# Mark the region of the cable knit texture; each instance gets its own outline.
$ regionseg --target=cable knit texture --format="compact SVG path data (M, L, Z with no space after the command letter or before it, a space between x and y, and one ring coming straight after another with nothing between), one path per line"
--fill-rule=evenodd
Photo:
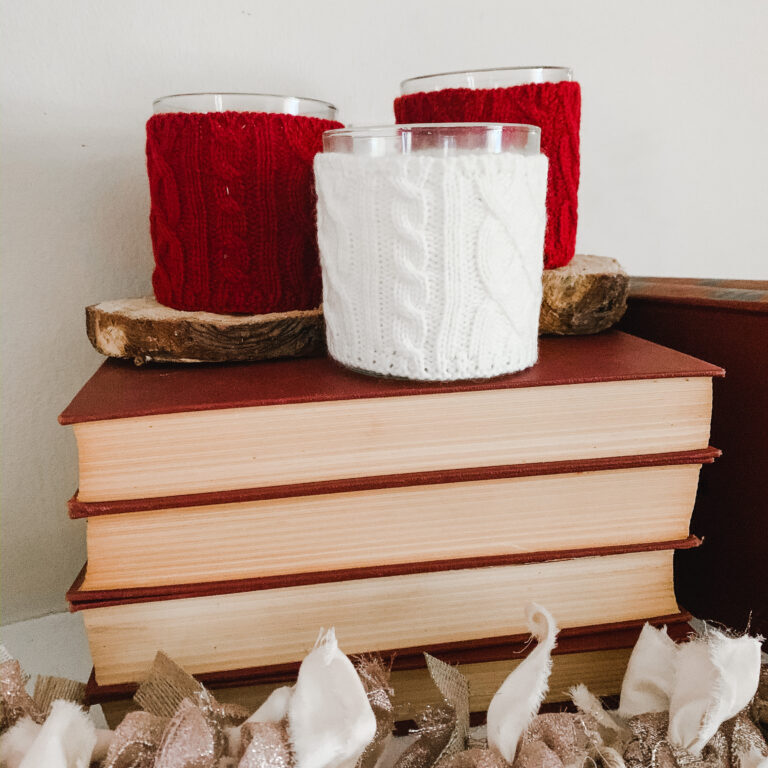
M158 302L177 309L209 311L219 313L263 313L316 308L320 303L322 291L316 241L315 200L312 170L313 156L322 149L321 132L342 126L334 121L292 115L249 112L173 113L154 115L147 123L147 161L151 198L150 226L156 265L152 281Z
M532 124L541 127L541 150L550 160L547 196L548 220L544 251L545 268L555 268L569 264L575 253L578 207L579 166L580 162L579 141L581 102L580 85L574 81L523 85L496 89L447 89L433 92L412 94L396 98L394 106L397 123L465 122L488 121Z
M445 157L422 154L369 157L329 152L314 158L318 197L318 236L323 274L323 303L330 356L347 366L374 373L422 380L448 380L489 377L523 369L536 362L545 216L547 158L543 156L465 154Z

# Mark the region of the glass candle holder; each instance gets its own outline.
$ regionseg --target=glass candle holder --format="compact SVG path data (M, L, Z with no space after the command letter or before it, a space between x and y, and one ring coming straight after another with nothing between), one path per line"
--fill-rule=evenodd
M153 285L158 302L177 309L207 311L224 314L262 314L314 308L320 305L322 290L316 238L313 157L321 150L323 131L341 127L333 105L314 99L266 94L203 93L172 95L154 101L154 114L147 123L147 162L151 200L150 225L155 261Z
M287 114L330 120L335 120L337 111L335 106L326 102L310 98L271 94L235 93L190 93L188 94L176 94L159 98L153 102L153 113L158 114L179 112L184 113L204 113L233 111L238 112L257 112Z
M535 83L546 83L569 82L573 80L572 68L546 65L544 66L496 68L450 72L416 77L402 81L400 87L401 95L461 88L474 89L489 89L504 88Z
M385 155L423 153L440 156L446 156L463 153L497 154L507 152L535 155L540 153L540 129L533 126L516 124L456 123L439 124L426 123L422 124L377 126L366 128L352 128L327 131L323 136L323 151L346 153L373 157Z
M575 253L578 210L579 140L581 101L580 86L575 82L570 68L557 66L534 66L451 72L413 78L401 82L401 95L394 104L397 123L456 122L494 121L526 123L541 127L541 149L550 160L547 198L547 227L544 252L545 267L554 268L568 264Z
M547 158L539 152L540 131L536 126L484 123L400 125L334 130L323 134L324 151L314 159L318 199L318 237L323 278L323 303L329 354L343 365L372 374L424 380L453 380L491 377L528 368L536 361L544 233Z

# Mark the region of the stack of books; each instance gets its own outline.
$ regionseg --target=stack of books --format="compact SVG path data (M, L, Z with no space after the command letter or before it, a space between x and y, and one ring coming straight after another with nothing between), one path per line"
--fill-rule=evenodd
M550 699L563 699L568 686L583 681L598 694L617 693L632 644L645 620L668 625L674 637L687 633L687 615L678 608L673 587L673 551L700 543L688 531L701 467L719 454L708 445L715 366L621 332L596 336L541 339L539 364L523 373L477 382L426 383L367 377L320 358L251 364L138 367L115 359L105 362L59 418L74 429L79 450L79 490L70 503L70 516L87 519L88 562L67 597L84 618L94 664L88 695L118 721L159 649L206 683L218 698L257 706L277 684L291 679L322 627L334 626L345 653L394 653L393 679L398 717L405 720L440 695L428 681L422 651L458 664L470 680L473 710L484 711L496 687L527 652L524 605L533 599L550 609L562 630L554 662Z

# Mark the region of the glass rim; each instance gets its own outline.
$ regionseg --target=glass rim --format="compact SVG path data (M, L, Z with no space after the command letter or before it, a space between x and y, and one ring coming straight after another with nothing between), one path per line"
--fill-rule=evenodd
M208 92L196 92L176 93L163 96L157 98L152 101L153 107L163 102L179 98L216 96L269 98L286 99L294 99L298 101L312 103L338 112L338 108L333 104L329 102L311 97L297 96L290 94L258 93L253 92L212 91Z
M386 125L365 126L330 129L323 132L323 137L346 136L363 138L368 137L390 136L395 137L403 132L440 129L469 129L473 128L510 129L516 132L541 135L541 128L535 125L518 123L484 122L446 122L444 123L409 123Z
M428 80L433 78L496 72L518 72L528 70L560 71L572 74L572 67L568 66L554 65L532 65L528 66L519 66L497 67L458 70L435 73L408 78L400 82L401 91L406 84Z

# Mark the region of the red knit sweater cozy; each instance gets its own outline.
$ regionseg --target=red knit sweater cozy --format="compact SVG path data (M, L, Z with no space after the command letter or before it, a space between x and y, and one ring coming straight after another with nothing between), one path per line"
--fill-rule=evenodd
M249 112L223 112L219 113L171 113L154 115L147 123L147 161L151 198L150 227L156 266L152 280L158 302L181 310L204 310L219 313L263 313L315 308L321 304L321 281L316 237L313 159L322 146L322 131L343 126L338 122L302 116Z
M396 99L394 105L397 123L467 122L506 122L531 124L541 127L541 150L549 159L547 202L547 226L544 251L545 268L553 268L566 265L574 257L577 224L579 169L579 133L581 104L580 85L575 82L559 82L521 85L507 88L489 89L451 89L406 95Z

